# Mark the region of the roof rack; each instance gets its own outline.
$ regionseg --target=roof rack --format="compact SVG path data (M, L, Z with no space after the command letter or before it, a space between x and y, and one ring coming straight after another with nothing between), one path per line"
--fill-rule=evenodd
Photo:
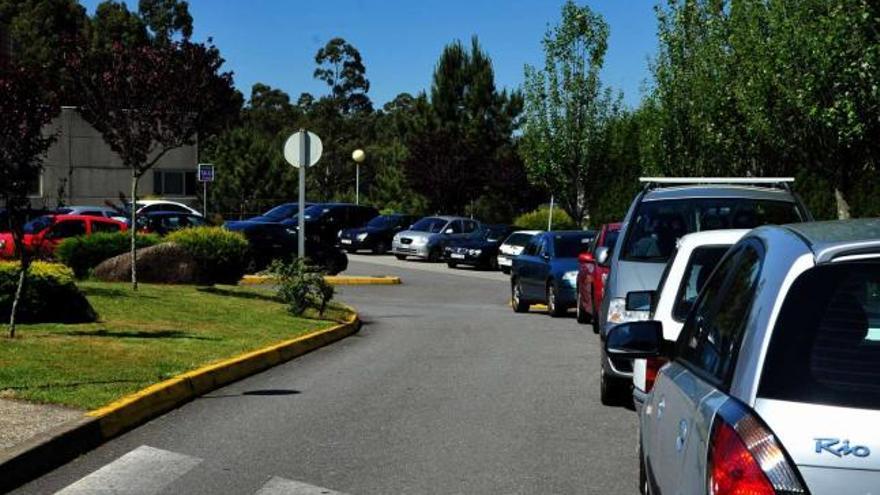
M790 184L796 181L794 177L643 177L638 180L645 185L645 189L650 189L665 185L709 184L763 185L770 186L776 186L786 190L790 191Z

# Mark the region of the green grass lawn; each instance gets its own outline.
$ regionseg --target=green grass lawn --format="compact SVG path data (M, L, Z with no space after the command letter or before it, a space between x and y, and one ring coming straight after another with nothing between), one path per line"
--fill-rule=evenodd
M100 316L98 323L69 325L55 324L21 325L16 340L0 337L0 396L93 409L152 384L207 364L332 325L346 317L346 310L338 305L325 312L325 320L293 317L287 313L284 305L274 300L272 292L262 289L221 286L209 288L186 286L141 285L139 292L133 292L127 284L86 282L78 284Z

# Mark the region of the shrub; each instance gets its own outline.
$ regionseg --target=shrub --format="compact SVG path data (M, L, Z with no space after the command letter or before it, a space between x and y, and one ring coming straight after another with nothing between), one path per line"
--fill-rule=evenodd
M279 298L286 304L290 313L297 316L301 315L310 307L318 310L319 314L323 314L328 304L333 298L335 291L333 287L326 281L321 273L310 267L301 259L296 258L286 263L279 260L274 261L267 269L267 273L277 277L279 286L278 293Z
M249 246L247 240L241 233L229 231L219 227L198 227L179 230L168 235L165 239L178 245L195 260L197 268L196 273L196 282L206 284L224 283L231 284L237 283L245 273Z
M546 230L548 225L549 210L549 206L542 206L536 210L521 215L514 220L514 225L527 230ZM566 212L560 208L554 206L553 213L553 219L552 230L567 230L576 229L579 227Z
M126 253L130 250L130 233L124 232L116 233L99 233L88 236L83 236L66 239L60 243L55 252L56 259L70 267L77 278L85 278L91 270L107 259ZM138 234L136 238L137 248L144 248L160 243L159 235L151 234Z
M179 284L194 283L196 279L197 268L195 260L178 245L171 243L164 243L138 250L138 280L145 283L158 283ZM129 252L124 254L102 261L93 271L95 277L100 280L108 282L125 282L131 279L131 257Z
M77 323L92 322L97 319L97 314L75 284L72 270L64 265L54 263L34 262L29 269L23 293L18 307L17 320L23 323ZM18 283L20 266L19 262L0 262L0 318L8 321Z

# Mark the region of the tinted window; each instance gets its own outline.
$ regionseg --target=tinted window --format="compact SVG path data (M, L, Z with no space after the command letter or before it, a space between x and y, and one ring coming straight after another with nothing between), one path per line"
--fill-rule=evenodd
M744 199L684 199L680 200L646 201L640 204L630 223L622 256L623 260L665 262L670 258L678 238L689 233L705 230L732 229L747 229L766 224L781 224L798 222L802 220L794 203L781 201L752 200Z
M476 231L478 225L475 221L471 220L464 220L463 223L463 233L472 233Z
M587 251L590 243L594 236L591 234L585 233L582 235L575 234L557 235L554 236L554 247L555 257L560 258L575 258L581 253Z
M42 216L44 217L39 217L25 224L24 229L24 233L28 233L32 234L37 233L43 230L51 224L51 218L46 216Z
M458 220L452 221L446 230L452 229L452 234L459 234L463 232L463 228L462 221Z
M752 303L761 266L761 256L753 245L748 244L743 246L726 258L713 277L708 281L703 294L690 314L678 342L677 355L693 367L703 372L705 376L719 384L726 382L731 372L740 340Z
M267 217L272 220L276 221L280 221L294 216L298 211L298 205L294 204L286 204L275 207L263 214L263 216Z
M523 246L527 245L529 241L534 235L522 233L514 233L507 238L503 243L514 246Z
M318 219L331 212L331 207L320 205L315 205L307 207L304 211L304 218L310 220Z
M685 269L675 301L672 314L674 319L681 322L685 320L698 295L712 271L729 248L729 246L704 246L696 248L691 252L691 256Z
M86 234L86 225L84 220L69 220L67 221L62 221L53 225L50 231L47 235L48 238L53 239L73 237L84 235Z
M412 226L411 230L416 231L434 233L439 233L448 222L444 219L432 217L427 217L418 221Z
M524 249L523 254L528 255L533 255L531 256L537 255L540 249L542 242L542 236L534 236L529 242Z
M844 263L813 268L799 277L791 287L783 305L771 339L758 393L762 397L782 400L823 404L835 406L880 409L880 263Z
M366 226L372 228L383 229L392 228L396 226L400 222L400 218L398 217L386 215L382 215L373 218L368 222Z
M498 241L504 238L508 231L508 227L501 225L503 226L492 226L486 227L484 231L483 238L490 241Z
M104 222L92 221L92 233L107 232L119 232L121 229L120 225L115 223L109 222Z
M613 251L616 243L619 236L620 231L618 229L613 231L607 231L603 239L601 247L607 247L609 251Z

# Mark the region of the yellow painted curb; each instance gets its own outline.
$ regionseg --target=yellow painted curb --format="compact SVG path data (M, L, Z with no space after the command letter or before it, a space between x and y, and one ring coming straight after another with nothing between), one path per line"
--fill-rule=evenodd
M105 440L174 408L198 396L232 382L264 370L302 355L351 335L358 331L360 321L356 312L344 323L218 362L180 375L148 387L86 414L99 422L101 433Z
M398 285L402 283L400 277L392 276L344 276L338 275L336 276L324 276L325 280L330 284L335 286L352 285ZM245 275L239 283L243 285L255 285L270 284L276 281L274 277L263 275Z
M533 304L529 306L529 310L544 311L545 311L549 308L544 304ZM513 300L511 299L508 304L512 307L513 305Z

